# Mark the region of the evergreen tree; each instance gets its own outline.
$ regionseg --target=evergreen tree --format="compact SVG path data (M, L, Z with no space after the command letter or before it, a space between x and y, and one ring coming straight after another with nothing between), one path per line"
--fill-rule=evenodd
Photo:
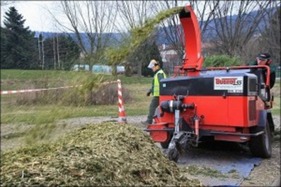
M7 36L6 32L7 34L7 29L1 27L0 37L1 45L0 51L1 53L1 68L5 67L6 65L4 61L4 60L8 54L7 53L5 50L5 46L7 45L7 37L5 36Z
M4 22L5 28L1 28L1 68L14 69L32 69L37 67L36 58L36 42L34 38L34 33L29 30L29 27L24 27L25 20L21 14L19 14L15 7L10 7L8 11L5 14L5 18Z
M60 53L61 59L63 63L62 69L68 70L69 69L76 63L80 56L80 53L81 51L79 47L75 41L69 36L63 36L59 38L61 39L59 43L60 49Z
M70 69L72 65L74 65L79 58L80 52L79 46L77 45L71 37L64 34L60 34L58 35L54 34L52 37L48 38L44 41L45 63L45 68L48 69L63 69L68 70Z
M273 64L278 65L280 65L281 61L280 54L281 47L280 49L281 39L280 35L281 19L281 9L279 6L272 14L269 18L269 23L262 33L261 34L261 39L259 45L262 46L261 51L267 52L271 54L273 62Z
M145 47L146 54L145 56L141 56L142 58L142 75L145 76L153 76L154 74L154 72L150 69L147 68L152 58L159 62L161 67L163 67L163 64L161 56L157 45L155 41L151 42L153 43L147 43Z
M152 38L147 39L143 44L136 49L133 54L130 55L127 60L130 62L130 66L134 69L136 69L132 71L135 73L137 68L138 68L138 65L141 64L141 75L146 76L153 76L153 71L147 68L148 64L149 64L151 59L154 59L160 62L161 68L162 66L162 59L157 45L154 37L150 37Z

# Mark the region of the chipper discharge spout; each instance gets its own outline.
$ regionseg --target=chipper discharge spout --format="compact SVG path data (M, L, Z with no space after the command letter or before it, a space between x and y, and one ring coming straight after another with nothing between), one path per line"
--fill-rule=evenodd
M198 75L198 70L201 70L203 62L203 58L201 54L201 34L199 24L196 16L193 10L190 5L187 5L179 14L180 21L184 32L185 44L185 56L181 69L184 70L192 72L194 72L189 74L191 75L193 74Z

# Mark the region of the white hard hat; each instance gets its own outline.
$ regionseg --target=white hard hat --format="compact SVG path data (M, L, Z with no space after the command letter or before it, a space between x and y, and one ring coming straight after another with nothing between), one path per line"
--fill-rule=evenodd
M148 68L152 69L155 65L158 65L158 62L156 60L152 59L149 64L148 67Z

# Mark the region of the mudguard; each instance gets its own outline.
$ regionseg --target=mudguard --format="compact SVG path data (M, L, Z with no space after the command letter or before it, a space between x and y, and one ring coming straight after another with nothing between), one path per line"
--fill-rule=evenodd
M267 111L265 110L261 110L259 113L258 124L257 122L257 127L259 130L263 130L265 128L267 119Z
M270 129L272 133L275 131L275 127L273 119L272 114L270 110L267 110L267 120L269 124Z
M259 120L257 124L257 128L258 130L262 130L264 129L267 122L268 122L271 132L274 132L275 128L274 127L274 123L271 111L269 110L262 110L261 112L260 110L259 116Z

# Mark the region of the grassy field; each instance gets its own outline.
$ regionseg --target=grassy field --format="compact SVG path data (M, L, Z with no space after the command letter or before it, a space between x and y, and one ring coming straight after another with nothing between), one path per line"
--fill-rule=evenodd
M63 106L55 103L49 104L33 104L21 105L14 103L18 98L23 97L24 94L14 94L10 95L1 95L1 123L19 123L36 124L51 123L60 119L79 117L108 116L118 117L118 103L110 105L101 105ZM31 70L27 71L17 70L1 70L1 90L12 90L38 88L48 88L62 86L70 86L78 84L90 78L89 72L77 72L55 71L36 71ZM146 96L146 92L151 85L151 78L127 77L120 75L115 77L110 75L98 75L98 77L102 77L104 81L115 81L120 78L122 85L122 87L129 91L129 94L131 98L125 105L126 115L143 115L147 113L148 107L150 100ZM28 94L33 97L38 93Z
M14 94L10 95L1 95L1 123L17 123L38 124L51 123L60 119L80 117L107 116L118 117L118 103L109 105L80 105L76 106L68 105L70 106L56 104L56 102L48 104L15 104L15 100L19 97L21 97L20 94ZM47 88L59 86L69 86L81 83L80 80L86 80L91 78L88 72L83 72L50 71L41 71L31 70L27 71L17 70L1 70L1 90L21 89L38 88ZM115 77L108 75L100 75L105 81L111 81L119 79L122 81L122 85L129 93L131 99L125 102L125 106L126 114L130 116L137 115L143 115L147 114L150 101L150 98L146 97L146 92L151 84L151 78L137 77L126 77L122 75L119 75ZM280 80L278 80L273 89L275 98L274 103L273 114L277 115L280 114Z
M38 70L1 70L1 90L25 89L35 86L38 88L47 87L67 85L70 86L74 81L78 81L89 74L92 74L89 72L84 72L64 71L46 70L42 71ZM110 81L119 79L125 84L134 84L138 83L142 84L151 83L151 79L147 78L131 77L126 77L122 75L118 75L114 77L114 76L106 74L100 74L104 79Z

